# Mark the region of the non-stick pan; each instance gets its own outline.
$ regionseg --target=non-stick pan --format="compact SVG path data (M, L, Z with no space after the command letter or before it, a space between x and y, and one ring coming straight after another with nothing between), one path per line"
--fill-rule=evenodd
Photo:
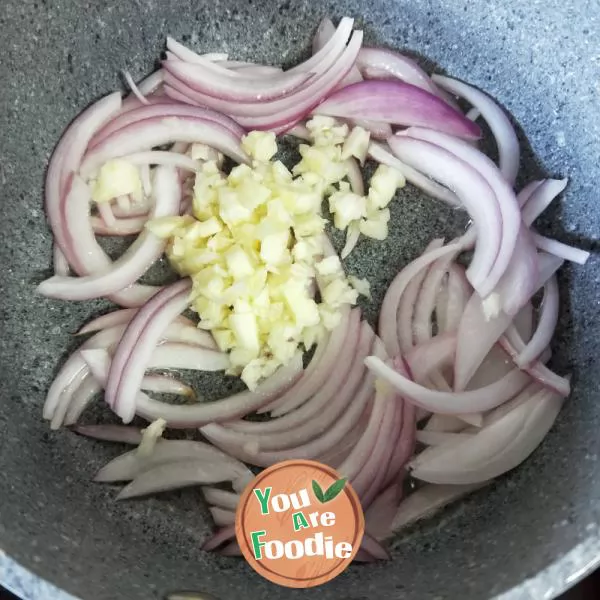
M208 555L199 549L211 526L199 494L195 489L141 501L114 503L115 489L90 482L96 469L121 450L62 431L52 433L40 417L44 394L54 373L73 345L71 335L84 320L108 307L106 302L65 303L36 297L35 286L50 273L51 241L42 206L43 177L48 158L64 127L88 103L122 84L120 69L127 68L136 79L153 70L168 33L202 51L228 51L232 57L289 65L308 55L311 37L322 16L354 16L365 31L368 42L413 52L426 68L465 79L496 97L518 124L526 150L518 184L543 175L570 177L566 192L539 226L543 231L592 251L600 229L600 3L587 0L506 1L454 0L285 1L237 0L3 0L0 6L0 252L2 263L0 282L0 580L33 600L52 600L63 596L42 584L44 580L85 600L151 600L177 590L199 590L222 600L319 598L323 600L403 599L407 600L552 598L593 569L600 560L600 330L600 262L595 254L585 267L563 269L560 279L562 306L560 326L553 350L554 367L573 376L573 392L546 441L522 467L466 500L397 538L389 563L352 568L321 588L297 591L278 587L257 576L243 560ZM383 290L394 274L436 234L452 235L465 223L460 215L410 189L394 203L392 235L382 244L366 244L354 257L350 267L374 279L375 295L366 315L373 321Z

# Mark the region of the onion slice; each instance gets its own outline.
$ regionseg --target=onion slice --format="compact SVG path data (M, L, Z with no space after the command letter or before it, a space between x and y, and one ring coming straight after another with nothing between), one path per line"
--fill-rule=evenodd
M405 499L400 504L393 520L391 530L395 533L404 528L418 521L432 516L439 511L450 504L486 485L486 481L481 483L466 485L438 485L428 484L421 487L412 493Z
M398 125L426 127L468 139L478 139L481 134L479 127L438 97L418 87L399 81L372 80L355 83L331 94L315 109L314 113L348 119L356 119L380 121Z
M467 278L476 290L483 289L495 264L502 243L502 226L501 215L496 195L486 179L471 165L462 160L454 154L434 144L404 136L394 135L388 141L393 152L402 160L454 190L473 220L477 239L473 258L467 272Z
M508 183L514 186L519 167L520 157L520 150L518 140L513 127L504 111L487 95L473 87L454 79L440 75L432 75L433 81L445 90L465 99L478 109L490 128L497 144L499 155L499 168Z
M370 356L365 359L365 364L373 374L387 381L405 398L417 405L433 412L447 414L475 413L491 409L507 401L520 391L530 382L530 376L516 368L500 380L483 388L461 392L442 392L426 388L404 376L375 356Z
M110 159L122 157L134 153L149 150L154 147L179 141L191 143L203 143L218 150L238 163L247 163L249 159L245 152L241 147L239 138L230 131L217 122L204 118L174 116L168 118L156 117L133 123L118 130L107 137L89 152L81 165L80 172L83 177L88 177L105 162Z

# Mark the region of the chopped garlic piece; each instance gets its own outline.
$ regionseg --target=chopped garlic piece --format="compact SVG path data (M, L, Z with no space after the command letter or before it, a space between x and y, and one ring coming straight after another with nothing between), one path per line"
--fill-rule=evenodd
M142 187L140 173L139 169L134 165L123 159L118 158L107 161L100 169L96 180L92 188L92 198L97 204L110 202L113 199L131 194L141 197L142 191Z
M404 177L397 169L381 164L377 168L370 181L370 186L368 194L369 198L369 204L374 208L385 208L393 198L398 188L405 186L405 181Z
M360 279L355 276L348 276L348 280L350 284L359 294L371 299L370 284L367 279Z
M272 132L256 131L252 131L242 139L242 148L255 160L263 162L268 162L277 153L277 146L275 134Z
M344 142L341 155L342 160L345 160L351 157L356 157L362 165L366 158L368 151L370 139L370 133L361 127L356 126L352 130Z
M152 453L157 442L162 436L167 426L167 422L164 418L159 418L154 421L146 428L141 430L142 435L142 439L137 448L138 455L143 456L148 456Z
M189 225L193 224L193 219L183 216L167 216L152 219L146 222L145 227L153 234L160 238L166 239L174 235L178 229L183 228Z

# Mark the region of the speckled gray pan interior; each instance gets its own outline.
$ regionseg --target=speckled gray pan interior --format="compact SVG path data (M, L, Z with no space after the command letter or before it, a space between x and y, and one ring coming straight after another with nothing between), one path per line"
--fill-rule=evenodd
M566 268L561 272L562 319L554 347L554 367L573 376L573 394L543 446L518 470L441 515L398 538L390 563L351 569L318 590L292 591L274 586L257 576L243 561L204 554L198 548L209 532L208 517L197 490L140 501L115 504L115 489L89 482L97 467L122 449L80 438L68 432L51 433L40 414L47 384L74 344L71 335L84 320L108 307L107 302L63 303L35 297L35 285L49 273L51 240L42 208L43 177L48 158L63 128L88 103L121 84L119 69L127 68L137 79L154 68L168 33L203 51L228 51L232 57L290 65L307 55L312 33L322 16L352 15L365 30L367 41L416 53L426 67L468 80L498 98L518 123L526 150L519 183L544 175L569 176L570 186L539 226L546 232L592 250L600 233L600 6L597 1L565 0L484 2L471 0L310 1L142 0L3 0L0 6L0 313L0 579L33 600L62 598L61 592L44 586L43 579L85 600L151 600L173 590L194 589L211 593L220 600L317 598L321 600L430 599L551 598L592 568L600 556L600 364L599 321L600 262L596 253L585 268ZM393 206L392 235L383 243L363 241L347 265L351 272L370 276L377 292L366 313L372 321L387 282L437 234L451 235L464 224L462 217L407 189Z

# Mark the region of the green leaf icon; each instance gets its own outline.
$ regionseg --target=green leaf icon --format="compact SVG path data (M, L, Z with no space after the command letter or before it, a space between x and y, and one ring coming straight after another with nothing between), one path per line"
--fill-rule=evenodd
M323 503L325 502L324 495L323 491L318 482L314 480L312 480L312 488L315 495L315 496L319 502Z
M324 492L318 483L314 479L312 482L312 488L317 500L322 503L326 503L332 500L338 496L344 488L347 478L343 478L336 481Z
M339 495L342 491L348 478L342 478L333 483L325 492L323 502L328 502L332 500Z

